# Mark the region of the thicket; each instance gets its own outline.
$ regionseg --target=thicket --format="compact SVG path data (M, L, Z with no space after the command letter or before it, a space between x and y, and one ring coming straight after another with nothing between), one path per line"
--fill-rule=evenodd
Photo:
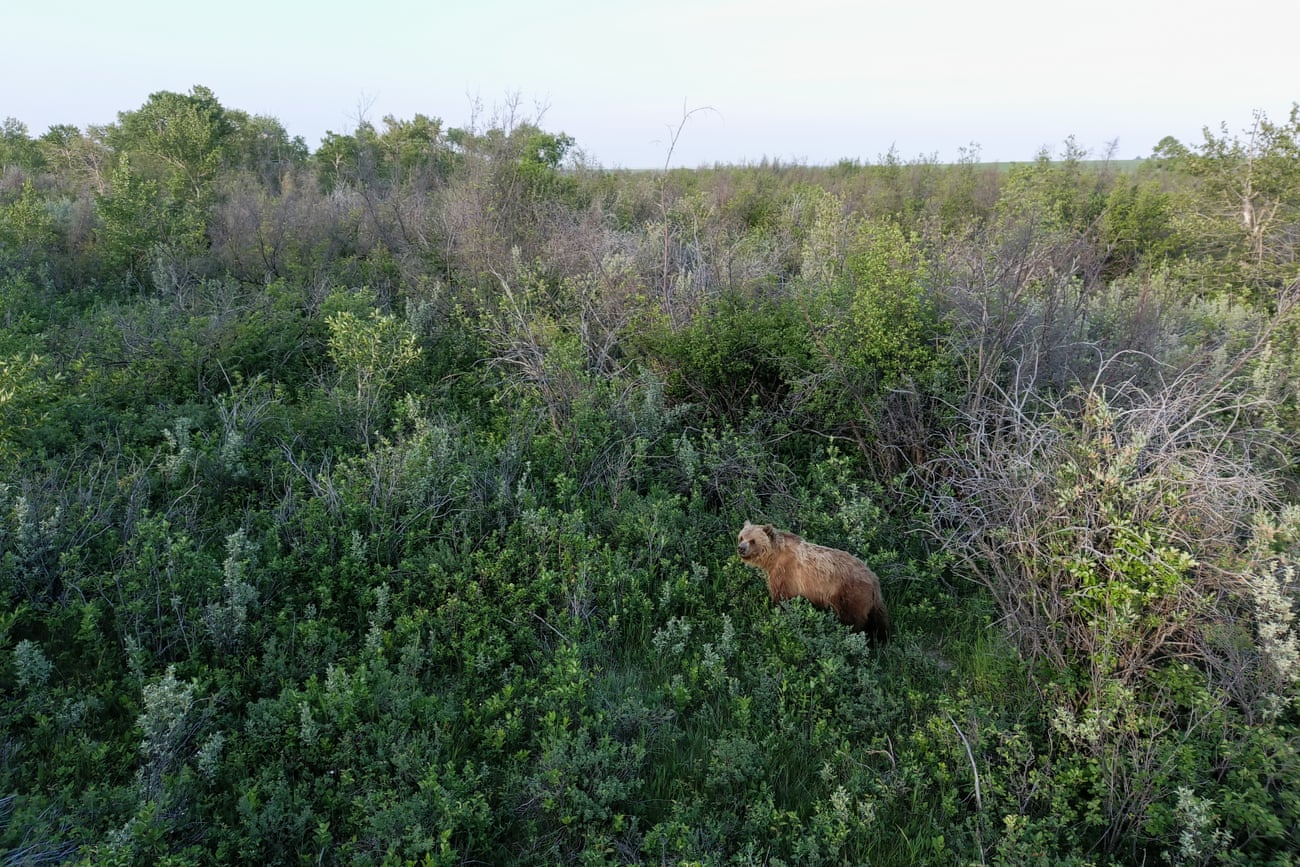
M1300 517L1297 495L1300 113L1187 143L1164 139L1140 165L1110 163L1072 142L1012 167L922 160L609 172L584 161L573 140L507 108L491 122L462 130L422 115L327 135L314 152L272 118L249 116L201 89L156 95L103 128L56 127L35 138L12 118L0 128L0 843L4 864L1293 864L1300 844L1300 645L1295 628ZM897 638L877 649L799 599L776 608L733 552L744 519L769 521L860 555L881 574Z

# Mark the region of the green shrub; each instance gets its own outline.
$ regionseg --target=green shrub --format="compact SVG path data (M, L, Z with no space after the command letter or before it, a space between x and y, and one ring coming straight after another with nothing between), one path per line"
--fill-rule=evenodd
M746 297L729 293L704 306L686 326L674 330L664 326L643 336L651 361L665 381L669 397L694 405L701 417L739 422L752 413L782 413L795 385L795 379L806 366L810 350L804 316L791 301Z

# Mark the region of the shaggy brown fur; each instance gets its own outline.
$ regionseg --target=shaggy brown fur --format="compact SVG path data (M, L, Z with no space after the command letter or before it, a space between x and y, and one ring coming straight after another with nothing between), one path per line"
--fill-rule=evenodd
M819 608L833 611L841 622L867 634L874 641L882 644L888 641L892 632L892 625L881 593L879 579L862 561L847 552L810 543L798 535L776 529L770 525L756 525L746 522L738 536L738 553L743 562L766 572L770 597L774 603L798 596L806 599Z

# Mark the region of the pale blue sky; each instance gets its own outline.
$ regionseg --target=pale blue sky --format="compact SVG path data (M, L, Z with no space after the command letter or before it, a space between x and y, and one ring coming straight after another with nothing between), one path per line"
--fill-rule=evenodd
M325 131L350 132L362 110L369 119L425 113L458 127L489 118L514 93L524 114L546 105L542 127L570 134L591 159L607 167L659 167L666 161L669 134L686 108L712 107L691 117L672 158L673 166L779 159L825 165L846 157L874 163L893 146L904 160L924 154L949 162L973 142L986 160L1030 160L1043 145L1056 154L1068 135L1097 154L1116 139L1120 158L1145 156L1165 134L1198 142L1201 128L1226 122L1233 133L1246 129L1256 108L1282 121L1300 95L1295 39L1300 29L1300 2L1103 0L1066 4L1035 0L851 2L844 0L686 0L581 2L577 0L370 0L366 2L239 0L203 4L174 0L5 0L0 25L0 117L17 117L37 136L54 123L103 124L143 104L151 92L207 85L227 107L274 116L314 149Z

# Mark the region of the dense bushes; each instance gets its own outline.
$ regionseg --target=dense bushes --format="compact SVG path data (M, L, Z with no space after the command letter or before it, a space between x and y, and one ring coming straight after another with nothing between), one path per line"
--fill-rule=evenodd
M32 141L18 123L5 124L0 211L0 841L7 863L115 863L1286 864L1300 843L1296 477L1295 173L1287 171L1296 125L1260 123L1248 144L1213 134L1196 150L1167 141L1138 168L1092 163L1076 144L1004 172L975 163L728 167L657 175L606 172L570 160L571 139L525 122L461 131L424 116L330 136L313 155L271 119L248 117L201 89L155 96L100 135L61 128ZM878 650L799 599L776 608L734 554L734 532L744 519L766 520L862 555L882 576L898 639ZM1223 198L1246 171L1261 219L1243 232L1223 214Z

